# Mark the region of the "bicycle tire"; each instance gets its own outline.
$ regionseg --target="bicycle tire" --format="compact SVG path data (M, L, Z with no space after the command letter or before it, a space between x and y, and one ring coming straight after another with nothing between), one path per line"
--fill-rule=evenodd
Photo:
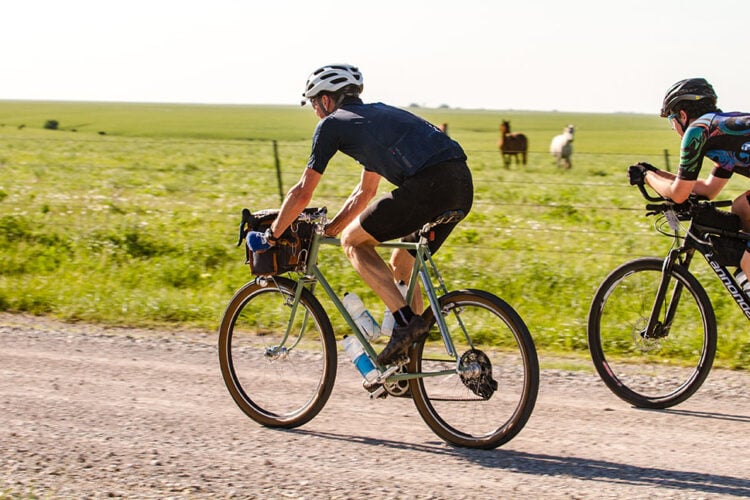
M291 307L297 282L281 277L254 280L237 291L225 311L219 330L219 357L222 376L231 396L243 412L258 423L268 427L293 428L307 423L321 411L330 396L336 376L337 360L335 337L328 317L319 301L306 289L301 293L292 332L285 342L284 337L291 315Z
M716 319L709 297L700 283L686 268L678 265L673 267L666 296L669 300L677 282L683 286L679 304L670 328L664 337L647 339L641 334L648 322L662 275L663 260L656 258L640 258L621 265L608 275L597 290L591 305L588 318L588 340L590 353L597 372L608 388L621 399L639 408L664 409L685 401L699 389L710 372L716 351L717 335ZM664 306L659 319L664 320Z
M446 375L421 377L410 380L410 387L417 410L431 430L448 443L456 446L481 449L493 449L507 442L520 432L527 422L534 408L539 388L539 366L534 342L525 323L512 307L496 296L480 290L458 290L440 297L439 303L456 350L456 356L440 355L439 350L446 351L436 324L435 312L429 309L423 314L431 330L427 338L415 343L410 350L409 373L426 373L445 370ZM471 341L470 346L458 321L465 326ZM467 369L459 374L459 365Z

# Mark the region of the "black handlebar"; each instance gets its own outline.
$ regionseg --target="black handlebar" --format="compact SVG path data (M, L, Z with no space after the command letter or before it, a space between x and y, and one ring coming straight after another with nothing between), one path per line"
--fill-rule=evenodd
M239 239L237 245L238 246L242 245L248 232L251 230L252 226L253 219L252 214L249 209L243 207L242 214L242 219L239 228Z
M242 246L249 231L253 230L257 222L256 216L266 216L270 214L276 214L279 210L265 210L257 212L255 215L247 208L243 208L242 213L242 217L239 228L239 236L237 246ZM325 206L320 208L306 208L295 220L300 221L313 223L327 220L327 209Z
M647 191L644 183L637 184L637 185L642 195L646 200L651 201L657 202L660 201L669 201L665 198L664 198L657 194L656 196L651 196Z

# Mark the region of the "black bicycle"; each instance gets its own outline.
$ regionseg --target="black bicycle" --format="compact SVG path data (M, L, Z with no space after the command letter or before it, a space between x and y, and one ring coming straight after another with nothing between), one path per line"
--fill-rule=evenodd
M711 369L716 351L717 323L712 304L704 288L689 268L696 251L703 256L746 317L750 320L750 296L743 290L735 276L728 268L738 266L750 235L740 230L740 220L737 215L717 208L731 205L731 201L707 201L693 195L686 202L678 204L662 197L649 195L644 186L639 185L642 194L650 203L646 205L647 215L657 216L655 227L657 231L674 239L673 245L665 258L649 257L632 260L614 269L598 288L590 308L588 318L588 343L593 362L601 378L614 394L636 407L662 409L684 402L700 388Z

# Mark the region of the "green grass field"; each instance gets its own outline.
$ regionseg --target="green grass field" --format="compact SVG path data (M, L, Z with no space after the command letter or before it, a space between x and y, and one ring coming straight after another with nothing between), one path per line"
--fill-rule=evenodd
M235 246L240 209L278 208L280 200L272 142L276 140L285 190L298 179L309 153L309 139L317 120L309 108L274 106L230 106L0 101L0 310L47 314L68 320L133 325L173 324L215 328L232 293L250 278L242 250ZM679 137L656 115L413 109L432 123L449 123L449 133L465 147L475 177L476 201L472 212L436 257L451 287L487 288L511 303L525 319L540 350L580 353L586 350L586 316L595 288L613 267L635 256L665 255L671 240L655 233L636 189L628 185L625 170L632 162L645 160L664 168L666 149L675 170ZM719 364L742 368L750 359L750 344L746 321L704 266L694 267L712 297L720 323ZM338 154L327 171L313 201L335 212L357 182L360 168L349 158ZM360 282L338 249L321 257L338 291L357 291L377 318L384 306ZM514 131L526 133L530 142L529 164L504 169L496 147L499 122L509 118ZM572 170L558 170L548 152L549 141L569 123L577 125ZM725 197L737 195L743 184L733 181ZM59 130L42 129L47 120L58 120Z

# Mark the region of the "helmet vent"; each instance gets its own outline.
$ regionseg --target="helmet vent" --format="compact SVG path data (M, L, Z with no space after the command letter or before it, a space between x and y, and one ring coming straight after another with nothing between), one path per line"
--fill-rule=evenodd
M306 99L316 96L322 92L336 92L350 85L358 86L361 93L363 79L362 75L358 68L354 66L341 64L323 66L315 70L308 78L303 95Z

